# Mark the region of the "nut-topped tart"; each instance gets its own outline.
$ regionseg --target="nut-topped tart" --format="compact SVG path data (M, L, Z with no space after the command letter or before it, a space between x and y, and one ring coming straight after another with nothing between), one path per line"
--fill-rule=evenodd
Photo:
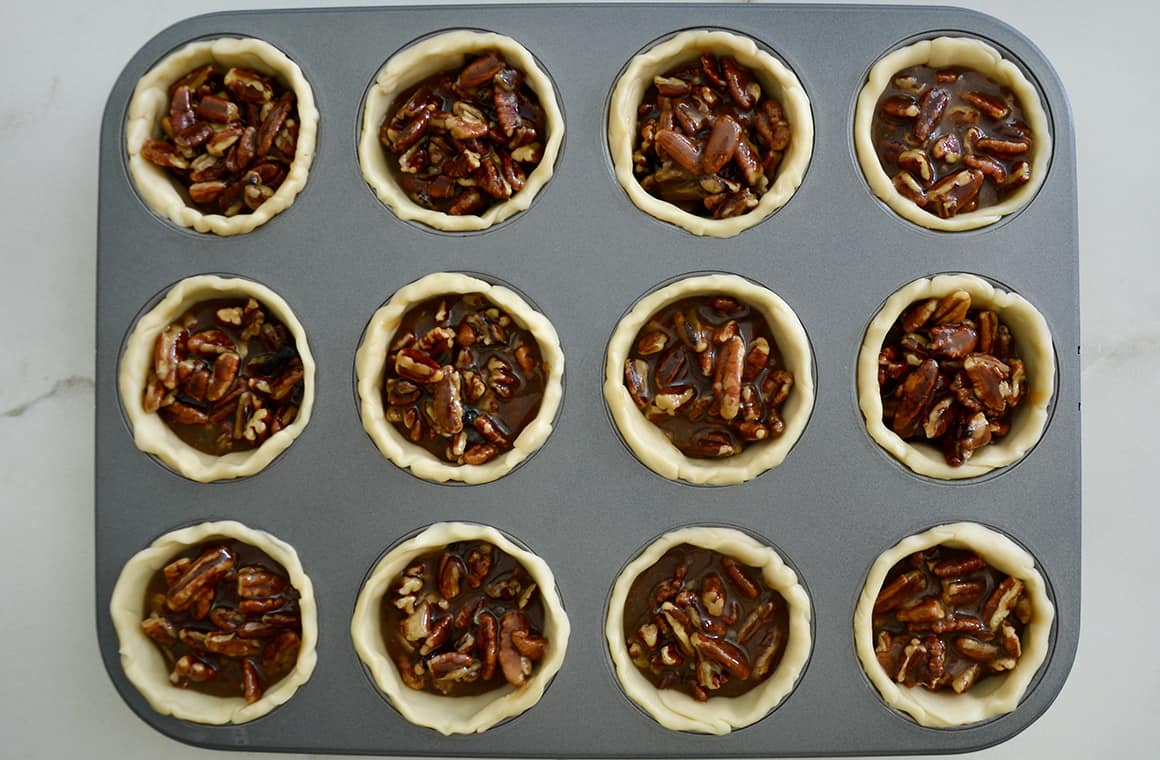
M561 665L570 629L551 572L544 562L491 527L465 523L439 523L391 549L377 565L359 595L351 629L355 647L380 689L409 721L449 734L481 732L534 706Z
M734 529L715 527L691 527L665 534L625 567L613 586L606 619L606 636L617 675L627 695L657 721L670 729L722 734L759 720L791 692L810 652L810 601L794 574L769 547Z
M784 204L800 183L812 151L813 127L808 99L793 73L750 39L726 32L705 30L682 32L633 58L617 82L610 105L608 137L618 180L637 207L658 218L681 226L694 234L729 237L753 225Z
M223 235L249 232L289 206L304 186L314 154L318 117L310 87L296 64L267 42L251 38L223 38L191 43L164 59L141 79L130 102L125 131L130 173L143 200L155 211L179 225Z
M867 674L888 704L906 712L923 725L945 727L975 723L1013 710L1046 657L1054 610L1033 559L1006 536L972 522L940 526L906 539L879 557L872 567L855 614L855 635L858 655Z
M1054 383L1055 363L1051 337L1043 317L1023 297L1003 291L976 276L959 274L916 280L891 296L868 328L859 356L857 375L860 406L870 435L877 443L917 473L946 480L974 477L1019 460L1038 440L1046 424Z
M772 292L732 274L687 277L647 295L622 319L609 342L605 373L605 398L622 437L641 461L663 476L698 483L721 484L742 482L780 463L799 436L812 409L813 385L809 346L802 326L788 306Z
M121 360L119 382L122 403L130 422L138 449L155 455L184 476L202 482L250 475L260 470L290 445L307 423L313 405L314 365L304 331L283 299L262 285L238 278L199 276L180 281L137 323L127 341Z
M294 548L265 533L230 521L200 524L165 535L127 562L112 594L111 613L121 643L122 663L128 677L158 712L202 723L240 723L255 719L288 700L314 669L317 627L312 585L302 570Z
M922 41L889 54L874 65L858 101L854 130L858 157L872 190L900 215L923 226L943 230L971 229L989 224L1025 205L1043 182L1052 150L1047 118L1035 88L1012 62L1003 59L1000 53L979 40L964 38L940 38Z
M555 331L547 320L511 290L460 274L436 273L400 289L371 319L356 358L363 425L385 456L418 476L437 481L488 482L504 475L537 449L549 435L562 393L563 357Z
M459 231L484 229L526 209L551 176L563 137L563 120L551 82L531 54L516 41L503 35L455 29L426 38L398 52L387 61L366 98L358 153L363 175L379 197L400 219L417 221L439 230Z

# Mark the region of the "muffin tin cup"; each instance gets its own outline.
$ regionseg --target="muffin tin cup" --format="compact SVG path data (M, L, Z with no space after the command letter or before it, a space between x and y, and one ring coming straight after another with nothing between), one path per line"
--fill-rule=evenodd
M181 22L150 41L130 60L109 94L100 145L96 339L96 624L101 654L117 691L145 722L169 736L207 748L410 756L533 757L744 757L965 752L999 743L1026 728L1047 709L1067 677L1079 637L1080 493L1078 254L1074 136L1065 94L1048 61L1021 34L987 16L951 9L711 4L414 8L268 11L206 15ZM617 320L641 294L676 274L707 270L731 272L769 285L794 308L812 342L817 382L813 415L789 457L762 476L740 485L700 488L658 478L622 446L603 406L603 353ZM446 488L417 479L384 459L363 431L352 393L354 356L370 314L400 287L435 271L483 271L519 285L554 322L568 365L568 391L550 438L528 463L492 484ZM410 723L388 706L366 676L347 633L366 568L413 527L459 518L484 523L523 540L552 567L573 627L567 656L537 707L479 735L447 737ZM795 690L762 721L723 736L691 735L663 728L625 699L610 667L602 630L607 593L617 573L647 539L672 525L725 522L767 537L791 558L814 603L813 656ZM204 519L234 519L260 526L295 548L314 585L319 621L318 663L309 682L276 711L241 726L205 726L158 715L125 677L107 610L113 586L126 559L170 527ZM615 181L607 151L606 101L624 62L651 42L691 27L726 27L774 48L810 95L816 135L809 170L792 201L762 223L729 239L699 238L638 211ZM1050 327L1058 362L1054 417L1037 446L1006 475L947 484L913 476L868 438L854 391L854 369L867 322L891 293L928 272L975 271L1009 285L1037 307ZM567 114L568 144L532 207L485 232L441 235L395 217L360 177L356 145L365 87L392 52L434 32L463 26L469 24L515 38L538 55ZM121 343L143 304L166 286L195 273L226 270L265 284L294 306L316 360L316 398L309 426L284 454L250 478L201 485L167 470L136 449L121 414L115 378ZM933 525L962 520L987 524L1013 537L1050 573L1058 634L1033 687L1013 713L961 729L926 728L885 707L858 664L852 634L853 611L868 569L882 548ZM954 234L924 230L899 218L870 192L853 153L851 109L869 66L904 40L947 30L978 36L1013 54L1038 84L1054 123L1052 168L1037 196L1020 212L984 229ZM125 170L124 117L136 82L165 52L214 34L266 39L298 64L311 84L322 117L310 181L293 206L249 234L223 238L175 228L142 205Z

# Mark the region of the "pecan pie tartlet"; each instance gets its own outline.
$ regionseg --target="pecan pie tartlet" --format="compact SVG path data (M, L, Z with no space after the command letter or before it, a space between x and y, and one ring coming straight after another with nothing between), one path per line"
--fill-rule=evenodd
M417 221L439 230L458 231L485 229L527 208L552 175L564 134L563 118L550 80L530 53L515 40L499 34L454 29L422 40L393 55L379 72L365 102L358 156L364 177L380 199L401 219Z
M614 583L607 610L605 634L617 676L626 694L659 723L670 729L720 734L755 723L772 710L792 691L806 664L811 649L810 600L794 573L771 548L732 528L697 526L666 533L627 565Z
M360 592L350 629L356 650L381 691L408 720L447 735L479 733L534 706L562 664L571 630L547 563L491 527L466 523L438 523L394 547L379 561Z
M1052 146L1048 119L1036 88L1018 68L990 46L976 39L944 37L921 41L890 53L874 64L856 105L854 135L858 158L871 189L900 216L928 228L951 231L972 229L988 225L1026 205L1041 186L1048 169Z
M1051 336L1043 316L1021 296L1003 291L975 275L949 274L914 281L892 295L868 327L857 362L858 401L870 435L875 442L916 473L947 480L975 477L1020 460L1038 441L1047 423L1054 386L1055 363Z
M811 353L805 332L793 311L775 293L735 275L706 275L684 278L646 295L622 318L609 341L606 355L604 396L622 438L641 462L664 477L714 485L741 483L779 464L800 436L813 406Z
M512 290L461 274L436 272L400 289L371 319L355 359L363 425L385 457L420 477L436 481L488 482L500 478L537 450L549 436L563 391L563 356L553 325Z
M127 340L120 361L118 382L121 401L139 449L156 456L183 476L202 482L249 476L261 470L294 442L309 420L314 398L314 363L304 331L286 302L269 288L248 280L207 275L183 279L137 322Z
M617 179L635 205L648 214L699 235L729 237L749 228L786 203L801 182L812 152L813 126L809 100L792 71L748 38L722 31L700 30L682 32L632 58L614 88L609 110L608 139Z
M1032 557L1007 537L976 523L958 523L939 526L909 537L879 556L871 568L854 614L855 645L864 670L887 704L905 712L924 726L951 727L978 722L1013 711L1048 654L1054 609Z
M121 661L127 677L157 712L200 723L242 723L258 718L289 699L309 678L316 662L317 618L312 586L293 548L269 534L231 521L202 523L164 535L126 562L113 591L109 609L120 641Z
M141 197L149 207L175 224L221 235L233 235L251 231L290 206L305 184L315 149L319 116L310 86L298 66L273 45L254 38L221 38L190 43L162 60L139 81L130 102L124 131L130 174Z

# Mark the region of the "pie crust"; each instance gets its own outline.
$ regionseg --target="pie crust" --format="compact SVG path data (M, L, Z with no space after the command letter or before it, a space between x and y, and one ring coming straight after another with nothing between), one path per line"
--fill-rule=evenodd
M680 227L696 235L725 238L734 236L759 222L788 201L802 181L812 153L814 130L809 99L794 73L781 62L763 50L750 38L727 32L712 30L683 31L637 55L631 60L618 80L612 93L608 117L608 144L618 182L638 208L656 218ZM792 141L784 155L775 180L756 207L744 214L724 219L706 218L692 214L645 191L634 175L632 158L638 125L638 108L654 77L698 56L703 52L732 56L739 64L750 69L763 88L781 103L792 130Z
M122 405L133 432L135 444L141 451L152 454L183 476L200 483L243 477L257 473L284 451L298 437L309 421L314 398L314 363L305 332L286 302L266 286L240 278L226 278L214 275L199 275L182 280L172 287L160 302L140 318L126 341L120 360L118 384ZM282 322L293 335L304 369L304 394L298 413L292 424L271 436L256 449L216 456L199 451L182 441L157 414L144 412L142 401L148 372L153 363L154 346L157 335L190 308L206 300L233 297L254 297Z
M617 325L609 341L605 362L604 397L617 428L625 442L640 461L659 475L672 480L680 479L694 484L725 485L742 483L780 464L801 435L812 411L814 392L811 349L803 326L791 308L772 291L736 275L712 274L686 277L654 291L639 300ZM684 298L703 294L730 295L756 308L764 315L781 355L784 366L794 374L794 387L781 412L786 429L781 436L768 441L749 444L740 454L720 459L697 459L686 456L666 436L662 430L647 419L636 406L624 385L624 365L638 333L651 317L666 306Z
M1034 197L1046 176L1052 152L1052 142L1049 120L1036 88L1015 64L1007 60L994 48L978 39L949 37L921 41L893 51L875 63L857 100L854 123L854 142L859 162L871 190L892 209L905 219L930 229L948 231L969 230L989 225L1025 206ZM961 66L975 70L1014 92L1019 100L1033 136L1030 180L999 203L944 219L919 207L912 201L899 193L882 167L873 144L871 127L878 100L897 72L918 65L935 67Z
M866 331L857 362L857 383L859 403L870 436L881 447L917 474L945 480L973 478L1018 461L1038 442L1047 424L1054 389L1055 365L1053 344L1046 320L1030 303L1017 294L1005 292L977 276L968 274L945 274L913 281L889 297ZM1025 399L1012 415L1010 431L1006 435L975 451L972 457L960 467L949 466L938 446L919 441L905 441L882 422L882 403L877 379L878 359L886 335L902 313L913 303L931 298L939 298L960 289L971 294L973 308L985 307L994 310L1010 330L1019 356L1024 362L1027 374L1027 391Z
M417 476L435 482L458 481L475 484L493 481L505 475L541 447L550 434L562 398L564 358L555 329L546 317L535 310L514 291L464 274L439 272L428 275L398 290L371 318L356 356L355 366L363 427L386 458ZM481 465L457 465L444 461L408 440L386 420L381 395L390 343L404 316L413 307L438 295L480 293L510 316L516 324L530 332L537 342L546 371L546 380L539 412L516 437L511 449Z
M282 52L267 42L253 38L221 38L192 42L167 56L141 78L130 101L125 126L125 137L130 175L142 200L155 212L180 226L227 236L250 232L290 206L304 187L315 152L319 117L311 88L298 66ZM165 169L150 162L139 154L146 140L161 138L160 119L169 112L169 86L190 71L208 63L249 69L277 78L294 91L297 104L299 130L296 152L285 179L273 195L253 212L229 217L218 214L205 214L189 204L187 192Z
M803 672L811 651L811 606L809 597L793 570L787 566L773 549L737 529L713 526L692 526L665 533L626 565L615 581L609 598L605 622L605 637L619 682L629 698L664 727L674 730L722 735L757 722L780 704L793 689ZM744 565L761 569L765 584L782 595L788 605L789 629L784 652L777 669L763 682L738 697L711 697L708 702L699 702L689 695L674 689L658 689L639 672L629 656L623 632L623 615L629 592L636 578L662 558L667 551L682 544L697 546L732 557Z
M434 524L392 548L376 565L360 591L351 624L351 635L356 651L378 687L402 715L412 723L434 729L445 735L480 733L535 706L563 663L570 633L570 625L557 589L553 573L544 560L519 546L494 527L471 523L446 522ZM485 540L512 557L523 566L540 590L544 609L544 636L548 641L546 653L527 682L518 689L506 683L489 692L474 696L447 696L411 689L403 683L383 644L380 607L382 598L413 559L457 541Z
M1048 654L1054 609L1047 595L1046 585L1030 554L1006 536L976 523L961 522L937 526L919 534L907 537L878 557L871 567L857 605L854 618L854 633L856 649L864 671L888 705L906 713L923 726L945 728L975 723L1014 711ZM876 658L872 622L872 609L888 572L909 554L939 545L973 550L998 570L1022 581L1032 605L1032 619L1024 629L1021 655L1015 668L1005 674L989 676L961 694L943 691L933 692L921 687L908 688L896 683L883 669Z
M311 581L304 572L294 548L269 534L234 521L202 523L167 533L133 556L124 566L114 587L110 602L110 614L119 639L122 666L127 677L158 713L193 722L210 724L245 723L266 714L292 697L299 687L309 679L316 664L317 614ZM258 701L247 705L243 697L221 697L175 687L168 681L169 667L162 652L141 630L146 590L153 576L181 552L217 537L237 539L261 550L284 567L293 587L298 591L302 630L301 646L295 668L265 691Z
M528 50L512 38L494 33L458 29L425 38L394 54L378 73L365 101L358 150L362 175L378 196L400 219L420 222L435 229L449 231L483 230L529 207L539 192L551 178L564 135L564 121L551 80ZM538 97L546 119L547 138L543 143L543 154L539 165L528 175L525 186L504 202L492 206L480 215L451 215L425 208L412 201L399 186L388 163L395 159L388 156L379 140L380 127L390 108L402 93L428 77L444 71L462 68L467 55L489 49L498 49L510 65L522 72L528 85Z

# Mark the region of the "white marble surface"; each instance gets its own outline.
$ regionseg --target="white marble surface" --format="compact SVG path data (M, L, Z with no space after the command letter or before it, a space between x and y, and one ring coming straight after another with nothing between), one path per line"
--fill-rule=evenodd
M0 755L13 758L204 758L213 754L165 739L130 714L103 672L93 632L93 340L98 128L108 90L133 52L162 28L196 13L231 8L227 1L128 0L106 2L10 2L0 3L0 69L6 73L0 104L0 263L0 322L6 330L0 376L0 502L7 528L0 557ZM977 756L983 758L1150 756L1160 699L1160 666L1149 645L1160 625L1154 578L1157 517L1152 468L1156 466L1160 362L1160 250L1153 232L1157 197L1153 150L1160 113L1160 92L1154 58L1160 11L1152 0L1089 2L987 0L965 3L1006 21L1029 36L1055 64L1070 95L1078 137L1084 404L1083 620L1080 647L1069 681L1050 710L1022 734ZM364 3L290 0L275 4L254 0L252 6L302 7Z

